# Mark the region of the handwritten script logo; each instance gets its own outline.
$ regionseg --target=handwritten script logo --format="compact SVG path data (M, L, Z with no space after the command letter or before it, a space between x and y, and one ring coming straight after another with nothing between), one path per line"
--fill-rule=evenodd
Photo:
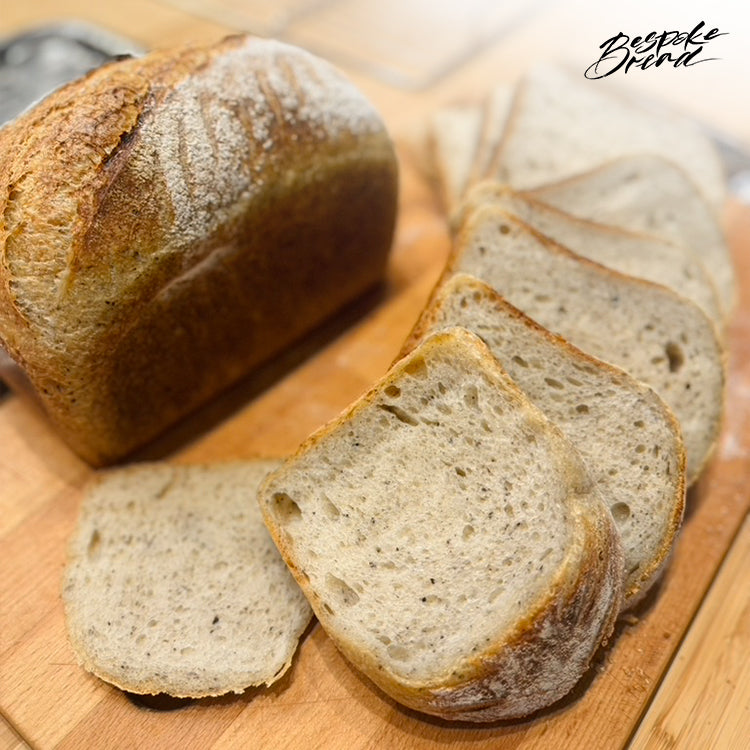
M636 36L632 38L621 32L601 44L599 48L603 51L599 59L585 70L585 77L589 79L600 79L621 70L626 73L632 68L648 69L666 64L675 67L686 67L718 58L700 57L707 43L728 33L715 28L704 32L705 22L701 21L689 32L667 31L659 33L653 31L642 37Z

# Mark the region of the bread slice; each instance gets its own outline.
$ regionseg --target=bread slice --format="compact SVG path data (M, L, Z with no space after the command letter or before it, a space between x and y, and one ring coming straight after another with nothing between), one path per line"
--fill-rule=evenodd
M534 229L577 254L625 274L664 285L696 303L721 331L724 327L724 317L715 286L703 265L689 249L657 236L580 218L548 205L527 193L517 193L499 183L485 181L474 186L468 195L459 214L463 214L488 201L515 215ZM454 223L461 224L459 215Z
M482 120L482 109L478 104L462 104L443 107L432 115L428 128L429 152L432 156L439 194L444 208L448 212L453 211L467 188L479 140Z
M664 287L615 272L575 254L538 233L522 221L492 205L486 205L469 215L457 235L444 275L465 272L485 281L516 307L544 327L560 335L588 354L621 368L656 391L677 416L686 446L688 484L696 479L710 455L719 432L723 401L724 355L713 324L695 304Z
M70 546L63 593L69 639L82 666L100 678L130 692L199 697L241 692L250 686L273 683L289 668L299 639L311 619L311 610L268 535L255 499L258 484L279 461L261 460L208 466L153 464L133 465L103 474L88 490Z
M571 444L519 391L479 339L466 330L454 329L429 337L336 420L316 433L263 485L259 497L271 533L329 635L352 664L397 701L420 711L450 719L482 721L523 716L550 704L568 692L583 674L600 643L609 635L620 601L622 558L615 526Z
M495 158L495 153L500 144L513 101L514 87L500 84L493 87L485 97L482 106L482 118L478 144L473 165L466 186L466 190L470 189L472 185L490 176L490 171Z
M629 606L642 596L656 580L668 556L681 523L685 492L685 452L678 423L673 415L652 389L638 382L623 371L587 355L535 323L486 284L466 274L456 274L437 287L404 346L407 352L433 332L460 325L479 335L519 388L565 435L582 456L588 472L614 517L623 544L625 568L624 605Z
M612 159L636 153L651 153L665 158L683 167L714 208L722 207L726 198L726 184L721 161L713 144L697 125L676 115L649 111L624 98L603 90L600 82L573 76L554 66L540 66L528 72L519 85L495 167L494 177L518 189L530 189L598 166Z
M689 249L703 262L717 289L722 310L727 318L736 303L737 287L731 254L716 211L682 168L660 157L651 155L633 155L617 159L575 176L539 187L531 192L535 198L573 215L616 226L657 235Z

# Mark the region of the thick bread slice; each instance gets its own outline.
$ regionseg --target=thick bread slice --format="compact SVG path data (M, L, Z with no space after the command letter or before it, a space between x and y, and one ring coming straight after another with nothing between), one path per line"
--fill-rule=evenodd
M327 63L296 47L265 39L237 35L215 44L154 52L142 58L115 61L66 86L0 131L0 343L26 374L59 431L79 454L96 465L120 460L382 280L392 237L397 201L397 164L393 146L379 115L359 91Z
M629 229L657 235L692 250L712 277L719 294L719 300L726 318L736 303L737 288L733 263L727 241L716 212L683 169L660 157L649 155L634 155L621 158L570 178L539 187L531 192L535 198L575 216Z
M570 341L574 346L625 371L652 387L672 410L680 423L687 452L688 483L694 482L709 457L718 435L722 414L724 375L724 355L713 324L696 305L667 288L615 272L577 255L540 234L514 216L489 204L471 213L458 233L444 276L463 271L483 280L536 322Z
M624 605L631 605L650 588L665 564L681 522L685 493L685 451L677 421L655 392L619 369L587 355L535 323L486 284L466 274L456 274L437 287L404 346L407 352L433 332L454 326L465 327L480 336L519 388L567 437L582 456L588 472L611 511L622 540L625 560Z
M675 115L654 114L625 99L601 90L601 82L575 78L553 66L539 66L528 73L519 85L495 167L494 177L518 189L529 189L588 170L620 156L641 153L653 153L682 166L714 207L720 210L726 198L726 186L721 161L712 143L696 124Z
M495 182L485 182L476 185L469 193L454 223L461 225L461 216L488 201L515 215L534 229L579 255L620 272L666 286L697 304L721 331L724 325L724 318L715 286L706 270L691 250L656 236L599 223L588 219L582 219L541 202L528 193L517 193Z
M261 460L212 466L153 464L135 465L103 474L88 490L70 546L63 593L69 638L77 657L88 671L124 690L137 693L165 693L182 697L214 696L276 681L290 666L299 638L311 619L311 610L268 535L255 499L258 484L280 461Z
M609 635L620 601L622 562L619 540L612 520L572 446L519 391L479 339L461 328L429 337L334 422L315 433L264 485L259 496L270 531L330 637L354 665L397 701L420 711L452 719L483 721L524 716L564 696L583 674L600 643Z

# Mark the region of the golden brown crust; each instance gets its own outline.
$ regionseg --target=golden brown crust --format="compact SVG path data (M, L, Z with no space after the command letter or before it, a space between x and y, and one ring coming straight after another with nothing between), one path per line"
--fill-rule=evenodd
M64 88L0 132L0 342L25 371L63 435L82 456L96 465L119 459L376 283L383 273L395 221L397 170L392 144L376 112L326 64L297 49L266 40L232 36L211 48L190 47L113 63Z

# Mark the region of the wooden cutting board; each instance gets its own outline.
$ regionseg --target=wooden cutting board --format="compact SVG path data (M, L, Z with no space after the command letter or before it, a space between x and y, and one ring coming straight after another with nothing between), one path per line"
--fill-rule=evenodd
M665 579L636 612L622 619L608 648L600 653L592 670L567 699L525 722L477 726L448 724L402 709L352 670L316 624L307 632L291 671L273 688L249 690L245 695L198 701L171 711L148 710L80 669L66 641L60 595L65 546L76 519L83 485L92 472L63 446L33 406L12 396L0 404L0 529L2 584L0 588L0 707L6 723L0 723L0 745L23 747L14 730L36 748L306 748L563 748L617 748L626 746L689 626L750 505L746 488L750 474L750 211L734 205L727 211L727 225L741 281L741 301L731 326L726 421L713 463L697 487L689 492L685 524ZM294 449L308 433L335 415L385 371L415 319L440 270L449 246L444 221L431 192L403 151L400 222L386 286L380 293L358 304L295 349L212 404L139 457L191 462L286 454Z

